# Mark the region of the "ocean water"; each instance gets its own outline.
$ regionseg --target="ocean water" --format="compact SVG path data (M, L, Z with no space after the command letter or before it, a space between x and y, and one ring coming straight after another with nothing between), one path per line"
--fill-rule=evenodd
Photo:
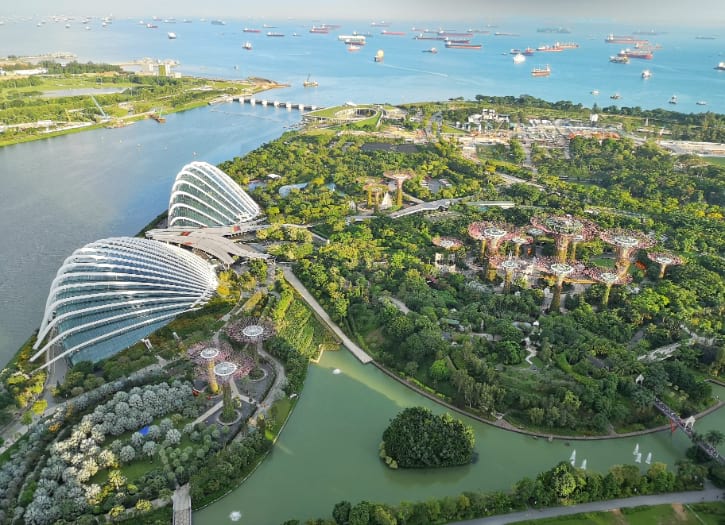
M484 45L481 50L445 49L443 41L415 40L412 27L438 29L434 24L399 23L384 29L405 32L404 36L385 36L368 22L348 22L327 34L310 34L310 22L284 21L265 28L260 21L228 20L224 26L198 21L170 24L157 20L158 29L148 29L137 20L116 20L105 28L96 18L88 30L76 19L67 30L62 22L49 22L38 28L36 19L6 23L0 27L0 48L4 53L22 55L60 51L74 52L80 60L123 62L147 57L180 61L179 71L185 74L227 78L264 77L291 85L278 93L281 99L327 106L347 102L405 102L474 96L478 94L501 95L528 94L548 100L569 100L575 103L673 109L684 112L725 111L725 71L716 71L715 66L725 59L725 30L719 28L662 27L658 36L638 36L660 46L653 60L633 60L627 65L609 63L609 58L626 46L603 42L608 33L629 34L641 28L605 22L570 23L571 34L538 33L535 28L549 24L517 20L491 28L470 21L446 25L445 29L464 31L470 28L488 30L491 34L476 34L472 42ZM516 66L509 52L512 48L536 47L558 41L576 41L581 47L557 53L538 53ZM349 52L336 36L356 32L369 35L367 45L357 52ZM553 72L549 78L532 78L531 68L549 64ZM319 83L319 87L306 89L301 85L308 75ZM385 52L384 63L375 63L372 59L379 48ZM643 81L640 73L646 68L652 72L652 78ZM284 33L282 38L267 37L267 31ZM245 27L259 28L261 33L243 33ZM667 104L673 94L679 99L677 107ZM247 40L254 46L250 52L241 47ZM495 31L511 33L517 36L494 36ZM171 30L179 37L173 41L166 37ZM617 102L608 98L616 92L622 96ZM437 54L423 52L432 47L439 49ZM707 106L696 106L697 101L707 101ZM704 41L696 36L716 37Z

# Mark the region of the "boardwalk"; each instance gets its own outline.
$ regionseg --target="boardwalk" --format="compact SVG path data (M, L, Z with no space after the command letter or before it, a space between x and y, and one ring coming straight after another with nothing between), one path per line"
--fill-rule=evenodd
M176 489L172 495L173 511L173 525L191 525L192 521L192 512L190 492L190 487L188 483Z
M313 311L318 319L322 321L342 342L342 343L356 358L364 364L371 362L372 358L361 348L346 336L336 323L333 322L329 316L301 282L297 278L289 268L285 267L283 269L285 278L290 285L298 292Z

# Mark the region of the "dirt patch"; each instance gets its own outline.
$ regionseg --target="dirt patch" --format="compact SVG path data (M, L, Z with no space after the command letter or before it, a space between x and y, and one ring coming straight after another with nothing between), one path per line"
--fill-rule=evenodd
M618 525L626 525L629 523L626 519L622 514L620 509L613 509L609 512L611 512L615 519L614 523Z
M682 504L679 504L675 503L671 505L673 510L674 510L678 520L681 521L685 522L689 520L688 514L687 513Z

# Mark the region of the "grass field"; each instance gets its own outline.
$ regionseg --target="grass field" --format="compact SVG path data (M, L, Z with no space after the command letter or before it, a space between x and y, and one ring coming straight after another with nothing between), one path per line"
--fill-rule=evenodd
M677 504L669 505L648 506L620 509L616 509L609 511L585 513L538 520L531 520L515 522L519 525L716 525L725 523L725 503L702 503L704 504L682 505Z
M725 157L705 157L705 161L706 160L711 163L716 165L725 167Z

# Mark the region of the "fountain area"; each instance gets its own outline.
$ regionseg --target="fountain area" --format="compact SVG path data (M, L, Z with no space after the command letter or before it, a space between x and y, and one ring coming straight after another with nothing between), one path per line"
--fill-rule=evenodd
M425 406L437 413L445 412L442 407L418 395L371 366L361 365L349 352L325 352L319 363L310 366L303 393L272 453L246 482L220 501L194 514L194 524L227 523L231 512L241 511L244 523L277 524L293 518L301 520L329 516L334 504L344 499L357 502L363 500L397 503L404 500L422 501L434 496L455 495L467 490L509 490L514 482L525 476L531 477L561 461L568 461L575 449L578 467L586 459L586 469L604 472L613 464L631 464L647 470L647 453L652 452L652 462L665 462L672 470L676 460L682 457L689 444L683 433L677 432L671 436L669 430L634 438L566 442L517 434L467 419L474 428L478 461L468 466L436 470L389 470L378 458L378 445L389 420L406 406ZM644 455L638 465L632 452L638 443ZM697 423L705 429L709 420L723 417L716 413ZM335 369L343 370L343 374L334 374Z

